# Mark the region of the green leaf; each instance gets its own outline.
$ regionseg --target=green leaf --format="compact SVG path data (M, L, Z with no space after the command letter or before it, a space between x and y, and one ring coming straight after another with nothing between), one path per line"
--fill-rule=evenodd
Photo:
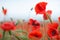
M23 33L23 32L27 34L27 32L23 30L18 30L15 32L18 32Z

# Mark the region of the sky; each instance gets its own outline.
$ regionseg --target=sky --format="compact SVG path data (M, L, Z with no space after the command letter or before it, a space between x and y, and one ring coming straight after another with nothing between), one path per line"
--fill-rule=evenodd
M16 19L20 19L29 20L29 18L31 18L36 19L42 21L40 20L44 20L43 19L42 15L36 15L34 8L35 6L38 2L42 2L43 1L48 2L47 6L47 10L52 10L52 14L51 17L53 20L57 20L60 15L60 0L0 0L0 21L4 20L5 17L6 20L10 20L10 18L13 18L15 20ZM2 10L2 6L5 6L3 7L7 9L7 15L5 16L3 15ZM33 10L32 11L29 9L33 8Z

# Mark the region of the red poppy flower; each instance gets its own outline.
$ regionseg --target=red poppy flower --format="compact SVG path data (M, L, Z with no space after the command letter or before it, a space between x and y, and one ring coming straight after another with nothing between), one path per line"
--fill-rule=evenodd
M43 15L43 19L46 20L48 20L48 18L46 14L44 13Z
M40 28L40 23L36 20L30 19L29 22L30 25L32 25L32 30L35 30Z
M52 14L52 10L47 10L47 12L50 16Z
M2 38L2 34L0 32L0 38Z
M28 34L29 38L34 38L32 37L41 38L42 37L42 33L39 31L36 30L32 31L30 34L29 32L29 36Z
M58 27L58 23L56 22L51 23L53 24L49 23L48 23L47 27L48 25L48 28L52 28L57 29Z
M28 24L33 25L31 24L37 20L31 19L30 18Z
M58 21L60 22L60 17L58 17Z
M4 7L2 7L2 11L5 16L7 12L7 9L4 9Z
M58 35L54 37L58 40L60 40L60 36Z
M43 14L45 12L46 8L47 2L40 2L36 4L35 9L36 14Z
M43 16L44 20L48 20L48 18L46 14L47 13L50 17L52 13L52 12L53 11L49 10L43 14Z
M4 22L2 25L2 29L5 31L15 30L14 29L16 28L13 22Z
M37 23L33 25L37 25L36 26L32 26L32 30L40 30L40 25L41 24Z
M52 38L58 35L58 33L59 35L58 30L51 28L49 29L48 29L47 33L50 38Z
M40 26L39 22L37 21L38 20L30 19L28 24L29 24L33 26Z

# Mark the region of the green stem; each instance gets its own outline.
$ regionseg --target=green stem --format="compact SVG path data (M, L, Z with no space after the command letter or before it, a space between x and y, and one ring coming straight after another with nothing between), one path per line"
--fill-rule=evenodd
M12 35L11 31L9 31L9 35Z
M49 14L47 13L46 12L47 17L48 17L50 22L52 23L52 20Z
M50 40L49 36L48 38L47 36L48 40Z
M18 22L14 25L18 25L20 23Z
M5 34L6 31L3 31L3 35L2 40L4 40Z

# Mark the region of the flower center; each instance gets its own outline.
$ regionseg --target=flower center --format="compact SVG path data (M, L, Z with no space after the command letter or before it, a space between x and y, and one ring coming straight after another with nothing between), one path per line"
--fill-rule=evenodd
M52 32L52 36L54 36L56 34L56 30L53 30Z
M38 37L38 35L33 35L36 37Z
M37 23L33 22L32 25L35 26L39 26L39 23Z

